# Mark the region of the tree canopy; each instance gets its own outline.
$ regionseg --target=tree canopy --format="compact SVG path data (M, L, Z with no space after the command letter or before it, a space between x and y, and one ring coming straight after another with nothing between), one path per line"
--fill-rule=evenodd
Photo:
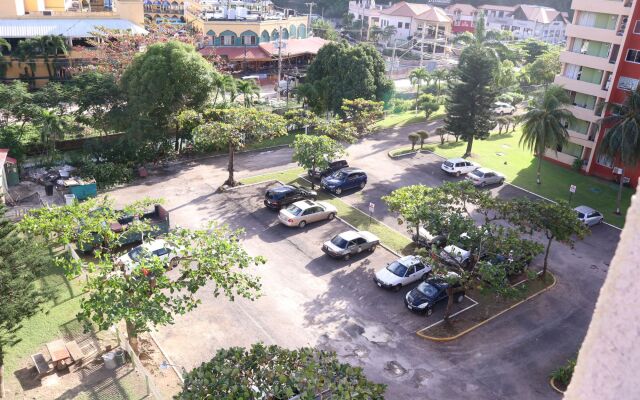
M344 146L327 136L321 135L319 136L300 134L295 137L294 143L292 145L294 151L292 159L305 169L316 170L314 169L323 170L328 167L330 162L345 154ZM314 187L314 181L312 178L312 190Z
M386 77L385 63L381 55L373 46L366 44L360 44L352 46L344 42L337 43L333 42L322 47L309 67L305 84L302 85L301 93L304 93L311 108L318 112L328 112L341 113L341 109L344 99L351 99L362 98L368 100L383 101L389 99L393 91L393 83Z
M268 346L258 343L248 349L237 347L218 350L213 358L186 374L182 391L176 398L186 400L209 398L222 400L243 399L290 399L298 395L300 400L316 400L320 394L333 398L359 400L382 400L386 386L371 382L365 377L361 368L339 362L335 353L311 348L303 348L291 350L272 345Z

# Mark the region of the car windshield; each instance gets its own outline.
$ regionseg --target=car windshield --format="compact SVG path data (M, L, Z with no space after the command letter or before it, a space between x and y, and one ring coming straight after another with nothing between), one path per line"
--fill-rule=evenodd
M449 167L453 167L453 163L449 161L445 161L444 164L445 166Z
M266 197L271 200L275 200L279 199L283 197L283 192L268 191L266 194Z
M471 172L471 175L481 178L484 176L483 172L482 172L479 170L475 170Z
M339 180L343 180L346 178L347 174L343 172L339 171L331 175L331 178Z
M579 219L583 219L585 216L585 214L581 212L577 212L577 214Z
M287 211L293 215L297 216L301 214L302 213L302 209L294 205L290 205L287 209Z
M417 290L423 294L428 297L434 297L436 296L438 291L437 290L434 286L426 282L422 282L417 288Z
M336 235L331 241L332 244L339 248L343 248L342 249L346 248L348 242L343 238L339 235Z
M133 261L138 262L143 252L144 251L142 246L137 246L139 247L136 247L130 251L129 251L128 255Z
M404 277L407 271L407 267L399 262L395 261L387 266L387 270L388 270L395 275L400 277Z

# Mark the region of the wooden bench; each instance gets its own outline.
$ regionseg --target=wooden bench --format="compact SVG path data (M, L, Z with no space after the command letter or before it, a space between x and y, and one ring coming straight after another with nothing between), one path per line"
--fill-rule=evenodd
M31 358L38 373L38 377L41 377L46 374L52 369L42 353L39 353L31 355Z
M72 341L65 343L65 347L66 347L74 363L70 365L70 371L72 372L82 367L85 355L76 341Z

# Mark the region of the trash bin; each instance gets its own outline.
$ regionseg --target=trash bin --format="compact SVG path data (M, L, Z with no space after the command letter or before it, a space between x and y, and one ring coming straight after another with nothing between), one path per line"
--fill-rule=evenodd
M108 352L102 356L105 368L110 369L114 369L117 367L115 359L115 355L114 352Z
M68 205L73 205L73 204L75 200L75 195L73 194L65 194L64 196L65 204Z
M45 192L47 196L53 196L53 191L54 187L53 183L46 183L45 186Z
M119 349L115 351L115 360L117 365L120 366L124 365L126 361L125 354L125 352L121 349Z

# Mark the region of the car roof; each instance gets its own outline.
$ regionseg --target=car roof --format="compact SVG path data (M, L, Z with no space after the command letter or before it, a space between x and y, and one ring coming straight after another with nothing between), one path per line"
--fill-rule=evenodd
M296 189L295 187L288 185L283 185L273 188L269 189L270 191L278 193L286 192L292 190Z
M361 236L358 232L352 230L350 231L346 231L339 234L339 236L348 241L352 240Z
M406 266L412 266L420 263L421 259L417 256L413 255L409 255L396 260L400 263Z
M490 173L488 172L496 173L496 171L494 171L488 168L482 167L479 168L475 170L483 173Z
M303 210L317 205L317 203L313 201L309 200L303 200L301 201L300 201L293 203L293 205Z
M448 159L445 161L454 162L452 163L462 162L466 162L467 160L463 158L450 158L452 159Z
M449 245L444 248L445 253L446 252L451 253L460 253L465 254L463 253L468 253L470 252L466 250L459 247L455 245Z
M155 239L155 240L148 242L147 242L142 245L147 251L151 251L163 248L167 245L166 241L162 239Z
M588 214L594 212L596 212L596 210L590 207L583 205L576 207L573 209L578 212L580 212L584 214Z
M359 172L365 172L359 168L351 167L346 167L339 170L340 171L348 173Z

